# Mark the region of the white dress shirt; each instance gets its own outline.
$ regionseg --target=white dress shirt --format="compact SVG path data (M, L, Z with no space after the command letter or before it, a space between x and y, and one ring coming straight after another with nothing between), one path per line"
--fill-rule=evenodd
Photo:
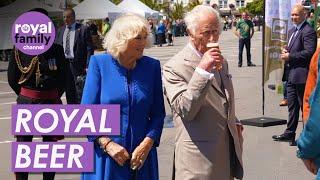
M295 37L297 35L300 30L302 25L305 21L304 19L304 21L297 25L294 24L293 26L297 29L291 36L288 42L288 44L289 46L291 42L294 36Z
M66 53L65 54L64 52L66 58L74 59L74 54L73 50L75 37L75 27L76 23L74 23L71 25L70 34L70 52L68 56ZM64 51L65 53L66 47L66 39L68 31L69 30L67 24L63 35L63 45Z
M214 74L212 73L210 73L203 69L202 68L196 67L195 72L196 72L201 75L201 76L211 80L214 76ZM188 43L189 48L196 53L196 55L200 58L204 57L203 56L203 54L197 50L195 49L191 43Z

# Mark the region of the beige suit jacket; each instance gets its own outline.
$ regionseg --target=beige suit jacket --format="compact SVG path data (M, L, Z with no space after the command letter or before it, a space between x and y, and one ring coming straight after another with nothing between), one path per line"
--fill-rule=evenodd
M234 94L231 76L228 71L228 66L227 61L224 61L222 71L213 70L214 78L210 80L198 74L195 70L200 61L200 57L187 45L185 48L167 62L163 68L163 81L165 94L171 106L176 132L175 144L174 175L173 179L219 180L232 179L236 177L240 179L243 177L242 154L242 136L239 137L236 127L236 122L239 122L235 115ZM223 83L224 89L224 93L222 89L221 83Z

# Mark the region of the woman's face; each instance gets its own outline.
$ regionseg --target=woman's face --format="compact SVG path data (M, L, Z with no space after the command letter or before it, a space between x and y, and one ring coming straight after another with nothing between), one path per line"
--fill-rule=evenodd
M129 40L127 48L122 54L131 60L137 60L143 56L143 52L147 42L147 33L139 33L136 37L130 40Z

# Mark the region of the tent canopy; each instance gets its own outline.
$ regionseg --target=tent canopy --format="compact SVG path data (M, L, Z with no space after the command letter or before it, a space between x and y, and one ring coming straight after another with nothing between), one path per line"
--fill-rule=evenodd
M151 8L145 5L145 4L138 0L124 0L117 6L127 11L128 12L135 13L141 15L141 16L145 17L149 15L155 14L159 14L159 12L151 9Z
M28 0L27 4L25 0L17 0L12 3L6 6L0 8L0 18L15 17L15 18L17 17L21 14L30 10L34 8L41 8L46 9L49 13L50 16L54 16L57 15L62 14L63 10L49 6L38 0Z
M45 4L55 8L64 9L65 1L66 0L42 0ZM68 3L70 3L74 5L78 5L79 3L79 1L77 0L68 0Z
M124 10L123 10L108 0L86 0L84 1L73 8L76 14L76 19L103 19L109 16L109 13L120 13L118 14L124 13Z

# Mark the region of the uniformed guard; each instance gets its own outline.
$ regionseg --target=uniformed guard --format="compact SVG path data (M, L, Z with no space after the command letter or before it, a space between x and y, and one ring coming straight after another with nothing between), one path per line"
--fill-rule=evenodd
M65 60L63 48L62 46L54 43L46 52L36 56L27 55L15 48L13 50L13 56L9 61L8 72L8 83L18 96L17 100L17 104L62 104L61 97L65 90ZM63 139L63 136L43 136L43 141L52 142ZM28 180L28 172L17 172L15 174L17 180ZM43 172L43 180L53 180L56 172ZM31 142L33 137L34 136L16 136L18 142ZM40 8L36 8L29 11L36 11L48 15L46 10Z

